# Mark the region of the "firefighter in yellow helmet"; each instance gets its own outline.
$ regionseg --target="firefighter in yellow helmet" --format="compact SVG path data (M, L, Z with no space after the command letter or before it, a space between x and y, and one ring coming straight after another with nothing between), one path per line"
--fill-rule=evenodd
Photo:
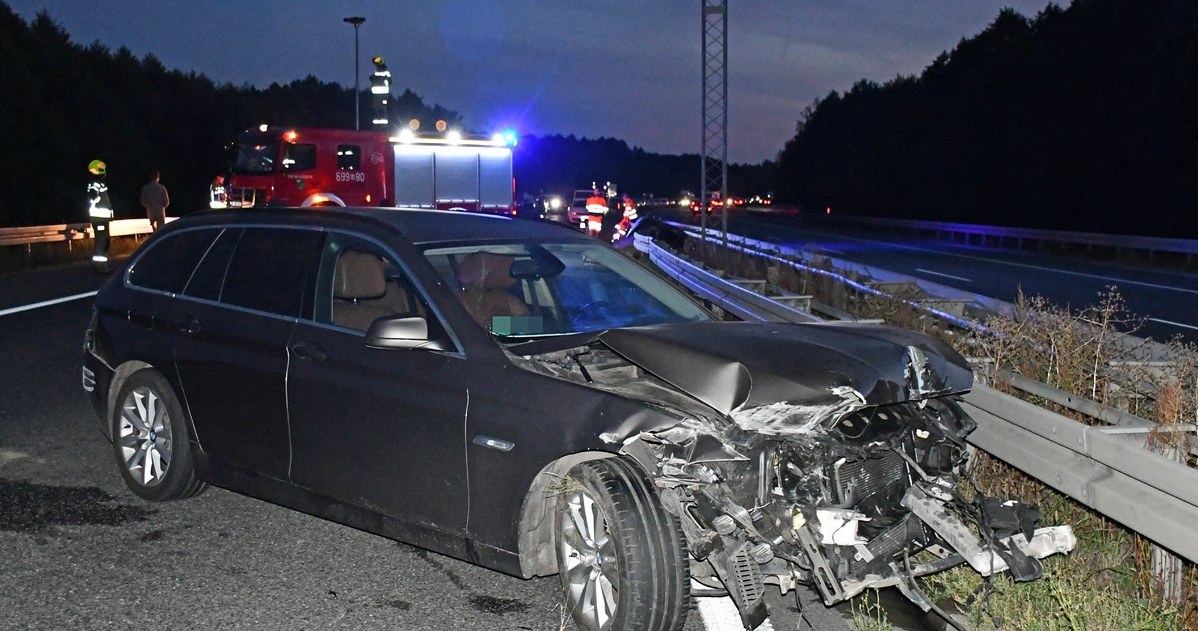
M93 268L99 273L109 273L109 260L108 260L110 223L113 217L112 205L109 198L107 185L105 181L106 171L106 164L100 160L92 160L88 166L88 170L92 177L87 185L88 213L94 236L94 247L92 259Z

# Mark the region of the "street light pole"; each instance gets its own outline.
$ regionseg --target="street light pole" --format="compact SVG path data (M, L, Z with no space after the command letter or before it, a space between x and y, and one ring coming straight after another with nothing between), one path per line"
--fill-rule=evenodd
M359 65L359 40L358 35L360 25L365 22L366 18L355 16L343 18L343 21L353 25L355 37L354 55L355 93L355 129L360 131L360 87L359 82L360 78Z

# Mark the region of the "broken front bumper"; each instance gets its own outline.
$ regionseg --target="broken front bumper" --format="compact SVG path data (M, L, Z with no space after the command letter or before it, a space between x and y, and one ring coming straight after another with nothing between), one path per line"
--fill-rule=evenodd
M830 605L852 598L865 590L894 586L925 611L932 606L911 579L942 571L966 562L983 577L1009 571L1017 582L1040 578L1043 569L1038 560L1054 554L1071 552L1078 543L1070 525L1038 528L1028 534L1021 532L1008 534L996 529L993 523L1004 515L987 516L980 525L980 536L968 527L949 507L950 497L941 493L932 485L917 484L910 487L903 499L903 506L947 543L950 549L937 545L926 548L940 559L912 567L905 559L887 561L882 570L843 580L837 579L821 546L817 544L810 531L800 534L804 549L814 566L812 574L815 584L826 604ZM857 558L869 562L878 538L869 544L853 543ZM1006 505L1012 513L1020 504L1007 501Z

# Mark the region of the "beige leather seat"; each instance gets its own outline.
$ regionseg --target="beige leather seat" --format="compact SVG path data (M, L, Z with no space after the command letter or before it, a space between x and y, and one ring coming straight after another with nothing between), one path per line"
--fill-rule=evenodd
M334 287L333 322L338 325L365 331L376 318L395 314L395 310L387 305L382 299L387 293L387 282L385 276L385 264L377 255L357 250L346 250L339 255L334 272Z
M515 286L518 280L509 274L514 257L494 254L479 251L468 255L462 259L459 265L457 277L462 286L459 298L473 319L481 326L489 330L493 316L527 316L530 312L528 305L508 290Z

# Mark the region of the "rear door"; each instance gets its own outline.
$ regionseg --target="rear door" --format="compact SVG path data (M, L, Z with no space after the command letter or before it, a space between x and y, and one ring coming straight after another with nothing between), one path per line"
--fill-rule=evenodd
M304 294L323 240L323 233L315 230L255 227L226 230L210 249L181 296L173 302L167 321L175 336L175 363L199 444L212 461L285 481L290 461L285 383L288 358L287 343L305 298Z

